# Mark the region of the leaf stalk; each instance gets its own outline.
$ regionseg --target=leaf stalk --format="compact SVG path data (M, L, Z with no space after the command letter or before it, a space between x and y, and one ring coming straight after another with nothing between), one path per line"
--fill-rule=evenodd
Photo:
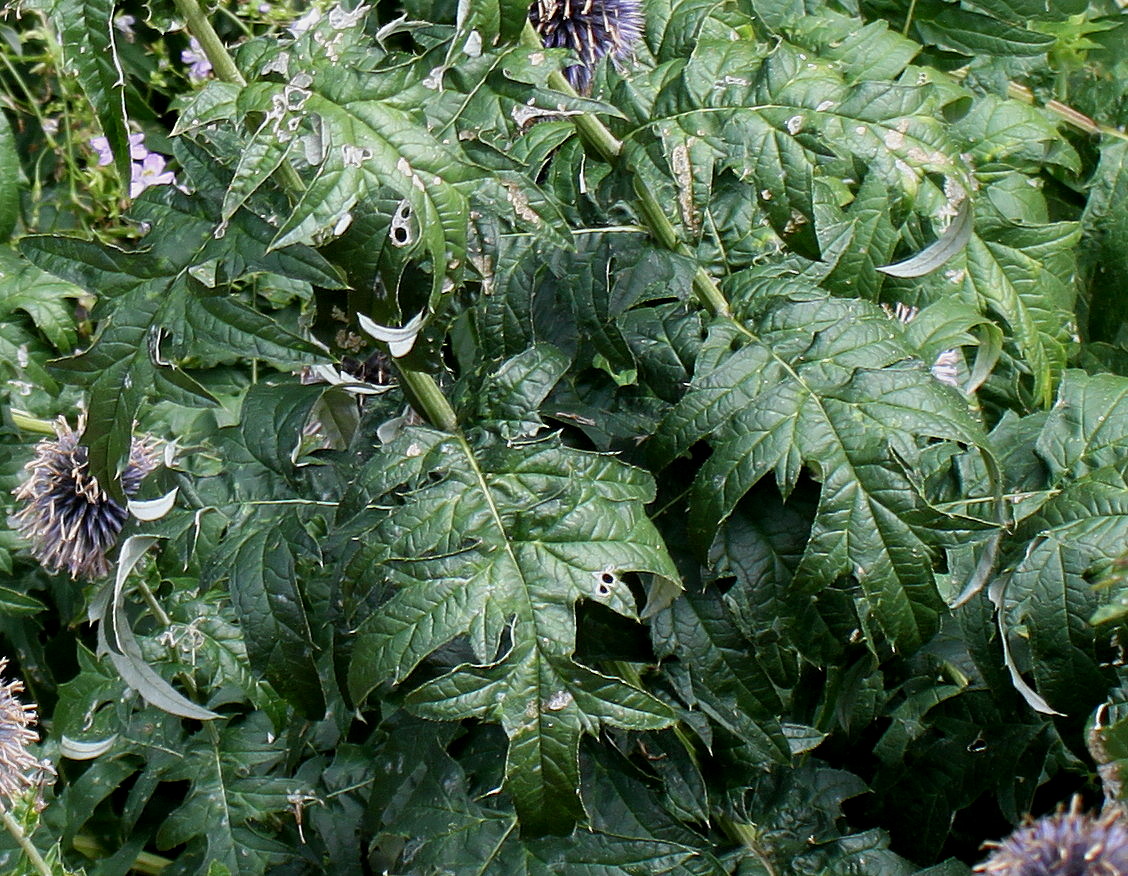
M54 876L51 869L18 822L6 808L0 806L0 818L8 832L16 842L36 872L42 876Z
M665 248L683 255L690 255L687 247L680 241L675 228L658 201L653 191L640 182L637 174L634 178L634 188L641 217L654 239ZM567 116L583 139L608 163L618 164L623 160L623 143L593 114L585 112ZM715 281L702 266L698 265L692 283L693 292L703 307L716 316L731 317L730 308ZM555 90L573 97L579 96L561 72L553 71L548 78L548 84ZM522 34L522 43L529 47L543 48L542 43L531 23L527 21ZM625 161L626 169L630 169L630 161Z
M9 411L13 423L20 431L52 436L56 435L55 422L34 417L25 412L12 408Z

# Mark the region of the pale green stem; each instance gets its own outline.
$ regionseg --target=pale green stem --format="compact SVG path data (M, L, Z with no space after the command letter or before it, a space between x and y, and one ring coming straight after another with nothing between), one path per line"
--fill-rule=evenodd
M760 840L754 825L737 822L725 816L719 816L718 823L730 836L743 844L756 858L770 876L779 876L771 860L760 847Z
M238 69L202 8L196 0L173 0L177 10L184 16L187 28L201 46L217 77L223 81L239 85L246 85L246 81Z
M171 860L155 854L144 852L140 852L130 866L131 872L155 876L172 864ZM75 849L88 858L95 859L106 856L105 850L94 838L84 835L75 836L72 844Z
M177 10L185 17L186 27L202 48L218 80L245 87L246 81L197 0L173 0ZM293 193L301 193L305 188L303 181L290 164L285 160L279 167L279 172L286 188Z
M400 379L409 390L422 411L433 425L444 431L454 433L458 431L458 423L456 414L434 379L429 374L399 366Z
M138 579L137 583L139 591L150 609L160 624L166 628L172 625L172 620L164 610L156 599L150 588L144 580Z
M1078 131L1091 135L1095 134L1128 140L1128 134L1118 128L1100 123L1063 102L1052 99L1039 105L1032 89L1012 81L1008 83L1008 97L1031 106L1039 106L1056 116L1066 124ZM964 67L951 71L950 75L960 81L965 80L970 68Z
M908 35L915 12L917 0L911 0L902 32L903 37Z
M5 827L16 842L36 872L42 876L54 876L51 869L28 837L24 832L22 827L6 808L0 807L0 817L3 821Z
M634 186L639 211L652 237L665 248L684 255L690 255L687 247L680 241L676 230L659 203L655 194L636 175ZM583 139L608 163L617 164L622 159L623 143L592 113L580 113L567 116ZM713 314L725 317L731 316L728 304L712 277L699 264L693 279L693 290L700 303ZM571 96L577 96L575 91L558 70L549 75L548 84L555 90ZM531 23L526 22L522 35L523 44L530 47L543 45Z
M217 77L223 81L243 86L246 82L197 0L174 0L177 9L185 17L187 29L199 42ZM446 431L457 432L457 418L435 381L429 374L412 370L397 362L397 366L401 379L413 394L424 416L434 425ZM305 190L305 185L297 173L289 163L284 161L278 169L284 187L292 194L299 194ZM253 365L257 380L257 360Z
M55 422L34 417L27 413L16 409L9 409L12 420L15 426L25 432L54 436L56 433Z

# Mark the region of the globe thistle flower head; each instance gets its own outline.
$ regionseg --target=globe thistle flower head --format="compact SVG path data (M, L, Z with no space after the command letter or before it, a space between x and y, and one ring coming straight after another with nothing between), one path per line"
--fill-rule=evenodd
M36 447L36 455L26 467L31 476L14 492L20 506L13 520L22 537L30 543L33 556L50 572L68 571L72 578L96 578L106 574L110 567L105 554L113 547L127 517L126 509L109 496L89 471L87 448L79 444L79 432L72 431L62 419L56 424L57 438L42 440ZM135 438L131 445L129 461L120 479L126 496L135 494L143 478L155 468L157 460L153 441Z
M592 72L600 60L608 55L615 61L625 60L643 31L643 16L639 0L536 0L530 8L530 18L546 48L568 48L579 56L581 63L565 68L564 75L576 91L582 94L590 93Z
M0 794L13 801L35 782L34 777L43 767L28 749L28 745L39 740L38 734L32 727L37 720L35 704L23 704L16 695L23 690L23 684L18 680L6 681L0 677ZM0 674L5 668L8 661L0 658Z
M995 847L989 858L975 867L975 872L996 876L1128 876L1128 825L1115 809L1101 818L1080 812L1080 798L1074 798L1071 808L1031 822L1019 828Z

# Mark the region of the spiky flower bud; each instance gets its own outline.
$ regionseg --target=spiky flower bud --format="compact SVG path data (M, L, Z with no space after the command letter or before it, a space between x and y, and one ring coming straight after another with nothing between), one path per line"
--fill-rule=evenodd
M577 93L586 94L590 91L592 74L599 61L608 55L615 61L624 60L643 31L643 16L639 0L535 0L530 9L530 18L546 48L568 48L580 57L581 63L565 69L564 74Z
M61 418L56 425L57 438L42 440L36 447L36 456L25 466L31 476L14 493L21 506L13 518L19 533L30 543L33 556L51 573L66 569L72 577L92 579L106 574L110 567L105 555L115 543L127 516L126 510L103 490L89 470L87 448L79 444L79 433L70 429ZM121 479L123 491L127 496L135 494L143 478L155 468L157 460L152 441L133 439L129 460Z
M0 677L0 794L13 801L35 782L34 776L42 769L41 763L28 749L28 745L38 741L38 734L32 727L37 720L35 704L23 704L16 695L24 689L20 680L5 681ZM7 658L0 658L0 674L5 670Z
M1118 812L1112 811L1100 818L1080 812L1080 798L1074 798L1071 808L1026 824L997 845L988 859L975 867L975 872L999 876L1128 876L1128 826Z

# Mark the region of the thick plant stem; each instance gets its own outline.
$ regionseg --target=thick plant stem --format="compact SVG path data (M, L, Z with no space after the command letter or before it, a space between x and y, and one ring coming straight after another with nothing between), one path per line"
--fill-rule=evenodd
M218 79L236 85L243 86L247 83L197 0L174 0L175 7L185 18L188 31L200 44ZM288 161L283 161L279 168L279 173L285 188L295 195L304 191L304 183Z
M218 78L226 82L242 86L246 82L197 0L174 0L175 7L185 18L187 28L199 43Z
M22 431L32 433L52 436L56 435L55 422L34 417L22 411L15 409L8 409L14 425Z
M413 402L418 405L421 411L433 425L444 431L454 433L458 432L458 422L456 414L434 379L427 373L413 370L398 364L400 379L413 398Z
M634 189L641 218L654 239L662 246L676 253L689 255L688 249L679 239L675 228L660 205L654 192L639 181L636 175ZM624 162L622 142L595 116L588 112L567 116L587 144L591 146L603 159L612 164ZM693 279L692 288L699 303L716 316L731 317L729 306L713 278L699 264ZM548 84L555 90L575 97L577 93L558 70L549 75ZM521 41L530 47L542 45L532 23L526 22Z
M51 869L24 831L19 823L6 808L0 807L0 816L6 829L16 842L36 873L46 876L54 876Z

